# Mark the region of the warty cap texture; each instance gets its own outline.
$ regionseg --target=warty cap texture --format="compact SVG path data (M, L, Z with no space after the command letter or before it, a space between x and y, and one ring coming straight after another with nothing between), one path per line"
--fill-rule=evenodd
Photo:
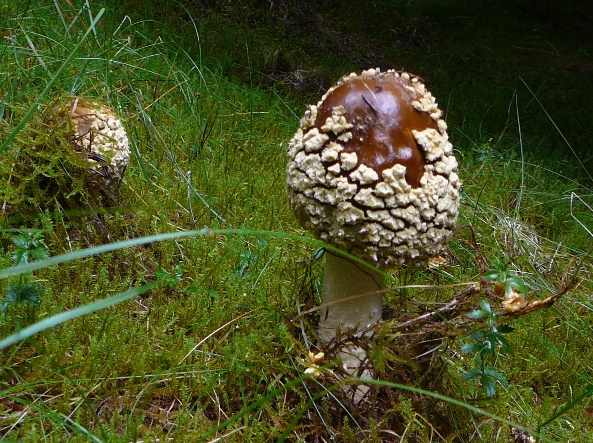
M317 238L382 267L391 267L403 264L420 265L443 251L457 221L460 184L452 145L448 140L447 127L436 101L419 78L404 72L371 69L361 73L346 75L330 88L316 105L310 105L300 123L300 127L288 145L287 183L290 206L303 227L313 232Z
M68 106L69 116L73 123L75 131L72 141L75 150L86 156L93 166L87 171L86 182L91 190L107 189L111 184L118 184L122 179L130 157L130 149L128 136L119 117L108 107L90 102L83 103L76 100Z

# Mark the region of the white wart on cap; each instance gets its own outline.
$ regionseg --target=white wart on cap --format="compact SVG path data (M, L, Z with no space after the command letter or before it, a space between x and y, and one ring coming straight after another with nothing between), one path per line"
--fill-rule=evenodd
M447 127L435 99L425 87L421 79L405 72L371 70L345 76L332 86L316 105L310 105L301 121L300 128L289 143L287 172L288 194L291 207L302 226L312 231L319 239L382 267L391 267L403 264L419 265L443 251L458 217L460 181L457 172L457 163L446 131Z
M111 187L111 192L118 186L123 178L130 156L129 140L125 129L119 117L108 107L90 102L83 103L76 100L68 105L68 113L75 130L72 140L73 148L82 155L86 156L91 166L86 175L86 183L90 191L94 193L108 191Z

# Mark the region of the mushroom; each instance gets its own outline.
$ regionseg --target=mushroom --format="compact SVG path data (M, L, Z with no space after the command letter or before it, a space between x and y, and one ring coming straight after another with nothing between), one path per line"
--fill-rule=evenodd
M72 138L72 143L75 150L85 156L92 165L86 173L85 182L90 193L95 197L102 194L112 198L117 192L125 171L129 162L130 150L128 137L121 121L110 108L91 102L83 103L77 99L68 104L68 114L75 128L75 132Z
M300 224L324 242L363 260L381 270L407 265L417 267L443 252L450 237L458 216L460 182L457 172L457 163L446 130L447 126L435 100L419 77L403 72L369 69L358 75L354 73L343 77L327 91L316 105L310 105L300 123L300 127L288 145L287 183L289 203ZM370 335L369 329L381 319L384 283L383 275L372 268L328 250L323 286L323 306L319 327L319 339L324 348L348 331L356 338ZM352 345L341 348L342 363L347 374L367 376L371 373L361 366L367 355L359 346Z

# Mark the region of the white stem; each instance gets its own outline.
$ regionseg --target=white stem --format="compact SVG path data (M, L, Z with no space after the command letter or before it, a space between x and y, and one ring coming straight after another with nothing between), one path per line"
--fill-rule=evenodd
M364 331L370 326L374 325L381 319L383 294L377 291L385 287L384 280L381 274L362 265L328 252L326 256L326 263L324 281L323 304L331 303L322 310L319 326L319 337L322 344L328 345L341 333L341 338L358 337L365 335ZM366 352L357 345L350 343L342 344L339 353L344 371L347 376L366 378L372 378L374 374L363 366L367 359ZM353 402L358 405L368 392L368 386L358 385L348 389L352 397Z
M335 338L338 331L343 333L352 332L358 336L362 335L359 331L377 323L381 318L383 294L375 292L384 288L384 281L382 275L360 264L327 252L326 257L324 283L323 304L332 303L322 310L319 328L319 336L322 343L327 344ZM344 301L342 300L349 297L354 297ZM352 296L366 294L359 297Z

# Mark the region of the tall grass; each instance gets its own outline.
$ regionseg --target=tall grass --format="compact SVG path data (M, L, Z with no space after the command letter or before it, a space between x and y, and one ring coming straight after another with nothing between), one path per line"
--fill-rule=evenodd
M416 398L432 401L436 411L453 418L449 436L464 441L504 441L511 424L539 435L543 441L586 441L592 432L587 416L591 391L591 262L587 259L579 270L575 265L589 253L590 190L526 156L501 156L501 150L471 133L464 138L459 155L464 191L461 223L474 226L481 251L488 260L506 261L543 297L564 279L580 271L581 285L554 307L517 321L511 343L516 353L500 356L497 366L512 382L494 398L486 398L478 387L460 380L468 365L455 340L442 350L443 392L430 392L400 382L386 368L374 384L380 400L370 411L358 411L343 403L331 378L314 381L304 376L306 353L315 346L313 317L304 313L318 302L321 265L312 259L321 244L300 232L284 201L284 143L292 136L304 103L223 76L224 63L200 50L207 28L189 11L170 5L155 13L179 12L170 22L184 26L173 31L166 22L118 15L118 7L56 1L50 4L35 1L10 7L6 20L7 35L0 45L0 63L8 72L0 78L2 162L28 141L22 135L42 117L44 107L76 95L104 100L121 114L132 143L133 157L121 190L121 205L98 212L91 207L70 213L47 201L34 216L5 218L0 225L6 238L23 228L42 229L51 258L11 267L11 243L0 242L0 288L4 291L16 276L31 272L43 295L36 322L28 324L24 311L15 305L0 322L0 436L13 441L240 441L313 441L317 438L356 441L440 441L438 423L432 421ZM452 243L452 263L440 272L387 276L411 283L457 283L475 280L479 270L462 235ZM409 287L409 300L423 300L427 295ZM387 303L396 307L402 298L396 293L387 295ZM576 206L572 194L577 193L585 204Z

